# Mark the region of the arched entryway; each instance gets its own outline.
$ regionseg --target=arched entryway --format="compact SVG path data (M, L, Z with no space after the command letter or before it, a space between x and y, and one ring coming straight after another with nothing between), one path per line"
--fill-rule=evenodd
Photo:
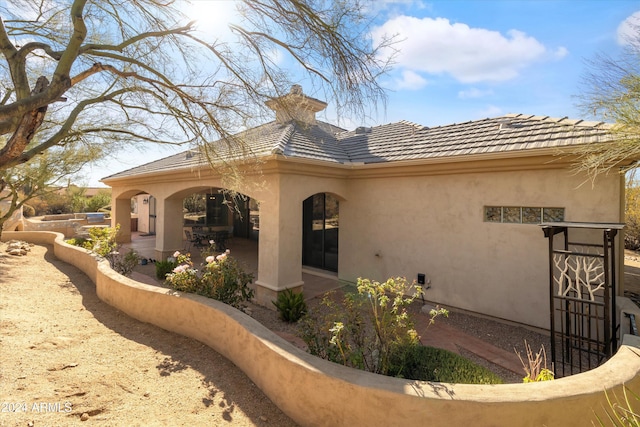
M259 225L259 207L257 201L245 195L228 193L221 189L214 188L201 192L193 193L184 198L183 205L185 228L197 226L212 227L226 227L231 233L233 237L245 238L258 241Z
M317 193L303 201L303 216L302 221L303 233L303 250L302 263L306 266L336 272L338 271L339 200L334 196L327 193Z

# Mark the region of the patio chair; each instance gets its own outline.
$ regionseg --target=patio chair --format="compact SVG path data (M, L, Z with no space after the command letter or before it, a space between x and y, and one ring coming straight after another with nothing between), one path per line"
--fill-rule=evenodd
M185 230L185 234L187 239L187 248L186 246L185 250L187 253L190 249L192 244L194 244L194 246L199 247L201 246L200 237L198 236L192 235L191 231Z
M233 232L234 228L232 225L226 233L225 242L225 243L228 248L229 242L230 244L233 238Z

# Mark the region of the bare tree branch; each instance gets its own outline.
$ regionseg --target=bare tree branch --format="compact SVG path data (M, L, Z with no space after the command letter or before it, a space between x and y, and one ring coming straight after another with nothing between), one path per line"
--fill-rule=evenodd
M339 2L318 2L311 0L246 0L237 2L243 23L229 23L233 40L205 39L194 34L194 23L186 19L173 1L151 0L73 0L68 3L34 0L29 3L33 10L26 11L11 5L19 0L6 0L0 7L0 48L6 65L0 68L0 78L5 92L0 106L0 171L30 161L47 150L77 141L87 144L120 144L128 139L131 144L150 142L196 144L204 147L212 162L216 156L215 149L206 145L213 139L229 137L269 112L263 103L287 92L292 84L307 77L316 90L324 90L337 107L358 115L385 99L384 92L375 79L389 67L389 62L378 55L378 49L389 44L386 39L381 47L373 45L369 33L369 22L360 0L346 0ZM305 71L305 75L293 76L268 57L274 49L287 55ZM31 89L39 77L50 83Z

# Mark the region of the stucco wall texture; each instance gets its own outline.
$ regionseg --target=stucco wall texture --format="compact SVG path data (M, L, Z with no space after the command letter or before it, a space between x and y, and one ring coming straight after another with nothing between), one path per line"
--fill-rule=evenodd
M256 299L269 307L277 292L302 286L302 204L305 199L317 193L330 193L339 200L339 233L338 280L354 283L360 277L382 281L394 276L403 276L413 281L422 272L431 283L424 298L445 307L462 309L546 329L549 317L548 243L539 225L485 222L484 215L485 206L563 208L566 221L623 223L624 176L614 172L599 176L593 181L583 174L573 173L570 160L548 154L544 156L451 161L429 164L424 163L353 165L328 165L316 162L303 163L278 156L264 163L260 174L246 176L241 186L232 189L258 200L260 207L260 235ZM207 168L198 171L180 170L111 180L115 223L120 223L123 241L129 237L130 198L141 191L157 198L156 259L162 259L183 247L182 201L188 194L225 187L225 182L213 170ZM618 257L618 277L622 279L623 258ZM618 239L618 253L622 254L622 235Z
M390 177L350 181L347 199L340 202L340 231L339 276L341 280L354 281L360 276L383 280L389 277L402 276L415 280L418 273L424 273L432 283L424 298L438 303L548 329L549 295L548 243L540 226L531 224L490 223L484 221L484 206L547 207L565 208L565 221L606 222L620 222L622 217L620 202L620 176L613 174L599 178L594 184L565 170L548 170L541 170L474 173L415 177Z
M588 426L610 408L605 395L621 397L623 384L636 392L640 387L640 339L626 335L626 342L608 362L592 371L548 382L483 386L421 382L381 376L348 368L319 359L294 347L248 316L226 305L203 297L178 293L139 283L115 273L105 261L98 261L84 250L64 243L62 234L42 232L4 232L2 240L16 238L39 244L52 244L57 257L79 268L95 281L98 295L102 300L137 319L201 341L228 358L248 375L263 392L288 415L302 426L380 425L389 426L424 425L529 426Z

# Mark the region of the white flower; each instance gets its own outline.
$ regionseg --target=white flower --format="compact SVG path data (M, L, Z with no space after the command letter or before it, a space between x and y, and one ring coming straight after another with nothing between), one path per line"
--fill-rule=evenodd
M208 263L210 263L214 262L216 258L213 256L210 256L206 257L205 261Z
M174 251L173 257L175 258L179 257L180 253L181 252L177 251L175 253Z
M185 271L188 269L188 265L184 264L182 265L180 265L174 268L173 271L175 273L180 273Z
M209 243L210 245L214 245L215 243L215 241L214 240L210 240Z
M225 252L224 254L218 255L216 258L216 260L220 261L226 258L227 254Z

